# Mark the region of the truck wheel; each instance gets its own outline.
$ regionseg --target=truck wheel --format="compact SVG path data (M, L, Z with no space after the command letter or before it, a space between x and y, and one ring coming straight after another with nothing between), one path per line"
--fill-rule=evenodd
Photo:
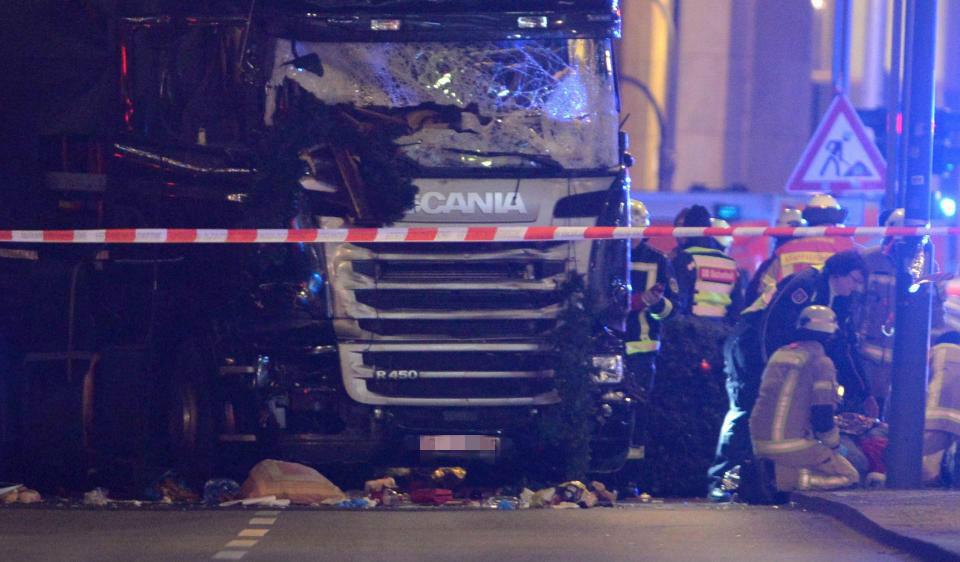
M204 480L212 474L216 463L216 449L215 391L211 374L210 360L195 341L185 341L180 345L172 363L168 393L167 428L172 464L185 476Z

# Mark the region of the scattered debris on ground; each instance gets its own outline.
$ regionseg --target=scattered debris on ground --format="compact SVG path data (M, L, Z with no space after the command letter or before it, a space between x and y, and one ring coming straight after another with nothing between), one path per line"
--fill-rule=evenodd
M324 476L314 469L302 464L269 459L260 462L252 468L240 491L244 498L270 496L275 496L279 499L287 499L296 504L320 504L328 500L342 501L348 498L343 491Z
M21 484L0 484L0 503L5 504L11 504L15 503L24 504L30 504L42 502L42 496L35 490L28 488Z
M244 499L240 486L237 482L231 479L211 479L204 484L203 501L204 505L211 506L215 506L240 499Z
M180 506L184 508L201 507L264 507L281 508L293 505L353 509L389 508L396 509L431 508L464 508L510 510L537 509L579 509L599 506L612 507L617 505L620 492L626 501L655 502L649 494L640 494L629 486L621 490L609 488L601 481L567 481L554 486L481 486L468 482L468 470L458 466L427 468L392 467L382 470L379 476L365 482L362 489L343 490L314 468L298 463L267 459L255 464L242 485L235 480L224 478L208 479L199 491L174 471L165 471L143 490L143 499L114 499L107 488L95 487L73 500L62 498L47 500L49 504L58 506L121 507ZM0 504L45 502L39 493L21 484L0 484Z

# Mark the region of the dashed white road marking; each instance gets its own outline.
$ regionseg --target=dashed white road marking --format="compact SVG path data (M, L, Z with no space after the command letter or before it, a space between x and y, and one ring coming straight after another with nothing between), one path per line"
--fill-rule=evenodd
M251 548L259 542L257 539L245 538L237 538L227 542L224 548L213 555L212 559L225 560L238 560L243 558L248 551L236 549ZM247 524L252 526L257 525L265 526L273 525L277 520L280 511L258 511L253 518L251 518ZM247 528L240 531L237 535L239 537L251 537L262 538L269 532L268 528L258 527L260 528Z
M241 559L246 555L247 551L242 551L224 550L216 553L213 557L213 559L230 560L237 560Z

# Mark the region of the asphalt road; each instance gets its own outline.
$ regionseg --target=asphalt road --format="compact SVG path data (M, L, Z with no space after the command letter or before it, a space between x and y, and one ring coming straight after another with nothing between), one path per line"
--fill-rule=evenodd
M268 561L337 560L404 562L426 560L580 561L584 560L771 561L861 561L914 560L908 556L863 537L831 518L793 508L719 506L701 503L640 504L611 509L498 511L465 510L381 511L288 510L277 512L250 510L94 510L11 507L0 509L0 561L160 561L223 560Z

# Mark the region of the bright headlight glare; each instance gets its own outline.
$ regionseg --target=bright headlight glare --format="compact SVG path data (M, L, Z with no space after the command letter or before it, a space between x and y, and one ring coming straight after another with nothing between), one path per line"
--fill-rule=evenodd
M623 378L623 359L621 355L600 355L592 357L592 366L595 368L592 377L593 382L600 384L614 384L622 382Z

